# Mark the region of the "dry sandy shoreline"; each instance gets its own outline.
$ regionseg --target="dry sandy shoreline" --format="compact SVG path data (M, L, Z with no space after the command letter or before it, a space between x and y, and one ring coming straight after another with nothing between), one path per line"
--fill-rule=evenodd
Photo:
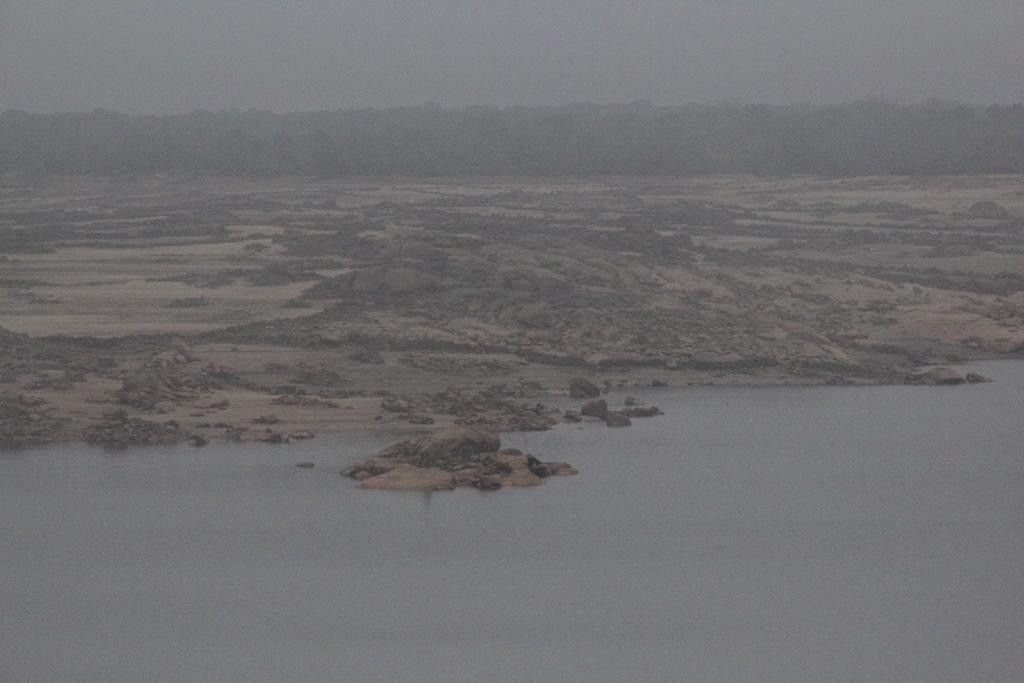
M640 178L540 182L493 179L332 181L147 178L32 179L9 176L0 179L0 433L7 448L81 439L114 447L192 440L196 445L219 439L276 443L369 427L400 436L459 424L495 431L545 428L567 418L543 402L567 394L572 378L584 377L604 388L664 385L902 383L921 366L1024 354L1024 184L1019 177L814 179Z

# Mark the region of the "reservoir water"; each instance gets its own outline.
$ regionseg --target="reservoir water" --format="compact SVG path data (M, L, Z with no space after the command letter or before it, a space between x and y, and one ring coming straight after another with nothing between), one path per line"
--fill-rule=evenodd
M978 364L996 383L958 387L857 387L654 390L634 395L661 406L667 414L617 431L593 424L505 437L505 444L576 465L582 473L527 490L409 494L362 491L336 473L344 464L394 440L377 435L318 440L293 447L229 446L140 450L114 455L81 446L0 456L0 681L583 681L587 683L633 681L1024 681L1024 362ZM313 471L293 467L301 459L317 463Z

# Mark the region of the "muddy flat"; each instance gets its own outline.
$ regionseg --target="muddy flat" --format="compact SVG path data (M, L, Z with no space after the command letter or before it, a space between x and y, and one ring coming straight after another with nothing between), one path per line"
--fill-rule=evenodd
M735 177L525 181L505 179L402 180L202 179L170 176L78 179L5 176L0 181L0 425L6 447L79 439L112 447L191 440L198 445L214 440L287 442L358 427L410 432L456 424L498 431L544 430L566 417L543 402L566 394L571 380L581 376L603 388L718 384L903 384L919 367L1024 354L1024 183L1020 177L823 179Z

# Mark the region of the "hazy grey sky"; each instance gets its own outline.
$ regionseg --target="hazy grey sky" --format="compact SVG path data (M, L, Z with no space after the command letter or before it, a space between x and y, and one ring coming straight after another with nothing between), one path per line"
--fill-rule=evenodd
M980 103L1024 101L1024 0L547 0L276 0L0 0L0 107L39 111L84 110L101 107L132 113L256 107L282 111L421 104L549 104L650 99L659 104L732 100L766 102L831 102L872 96L908 102L934 97Z

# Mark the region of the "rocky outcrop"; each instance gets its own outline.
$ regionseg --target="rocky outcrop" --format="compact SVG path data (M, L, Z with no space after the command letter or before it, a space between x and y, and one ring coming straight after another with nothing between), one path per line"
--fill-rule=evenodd
M511 449L502 449L499 438L493 434L472 428L460 427L440 431L418 440L397 443L341 471L341 475L360 481L362 488L373 489L426 491L449 490L460 487L470 487L482 490L540 485L547 477L576 474L576 469L564 463L544 463L530 455Z
M176 352L172 354L161 354L154 357L141 368L126 375L123 379L121 388L117 393L117 399L120 404L148 411L153 411L163 404L170 406L198 399L211 385L189 374L184 367L189 360L186 356Z
M915 373L907 376L905 382L906 384L934 386L950 386L964 384L966 379L950 367L937 367L921 373Z
M485 453L496 453L501 447L500 439L494 434L471 428L454 428L439 431L416 442L410 455L419 467L441 467L447 469L452 469Z

